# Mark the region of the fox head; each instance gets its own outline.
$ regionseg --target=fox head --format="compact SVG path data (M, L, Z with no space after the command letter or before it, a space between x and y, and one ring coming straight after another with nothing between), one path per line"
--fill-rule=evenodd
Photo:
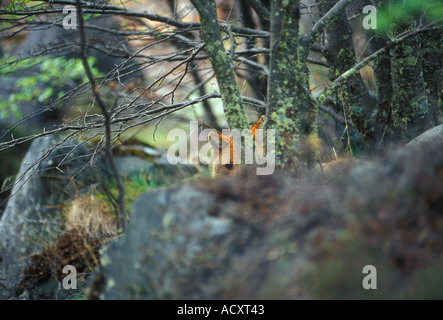
M241 171L240 156L238 152L234 146L232 136L226 135L219 133L214 132L210 132L208 136L208 142L209 142L214 159L211 165L211 173L212 177L216 177L226 175L238 175ZM263 115L251 128L252 137L255 138L256 130L260 127L264 117ZM223 150L229 149L229 153Z

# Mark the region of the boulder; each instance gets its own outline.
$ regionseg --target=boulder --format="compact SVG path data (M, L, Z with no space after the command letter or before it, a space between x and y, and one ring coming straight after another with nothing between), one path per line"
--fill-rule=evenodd
M301 299L324 298L330 299L443 298L438 283L442 282L443 214L443 144L422 146L419 153L404 149L390 154L382 159L351 163L339 173L315 174L294 178L282 172L273 175L200 180L173 187L150 191L142 195L136 202L125 234L112 242L103 249L100 268L90 288L89 298L114 299ZM364 269L372 265L378 273L378 291L363 288Z
M92 190L102 184L110 182L113 178L106 159L102 153L95 153L94 148L90 149L84 144L71 140L64 142L60 138L47 137L34 140L23 160L14 186L4 212L0 219L0 289L0 298L49 299L71 297L81 291L64 290L60 285L62 264L76 263L84 269L94 264L98 258L98 249L104 240L94 235L81 236L81 232L67 231L64 224L65 220L64 211L71 200L85 194L90 194ZM177 166L166 163L166 156L159 155L157 159L150 161L132 156L115 156L116 167L122 177L129 178L134 175L142 173L160 185L175 183L196 173L196 168L189 166ZM84 249L88 255L92 248L94 252L92 256L81 261L73 257Z
M410 141L405 147L407 149L414 150L418 151L420 147L424 144L430 143L434 144L438 144L443 142L443 124L442 124L426 131Z
M92 153L89 149L74 142L63 142L58 139L50 137L36 139L32 144L22 162L17 178L4 212L0 220L0 274L3 274L0 278L0 298L9 298L14 297L15 288L19 281L30 256L41 251L44 247L53 242L62 229L60 218L60 206L78 192L84 192L99 182L104 173L99 167L90 164ZM52 293L46 292L41 298L50 298ZM100 161L98 155L95 161Z

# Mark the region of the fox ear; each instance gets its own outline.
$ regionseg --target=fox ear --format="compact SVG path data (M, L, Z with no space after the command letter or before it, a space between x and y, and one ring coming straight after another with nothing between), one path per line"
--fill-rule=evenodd
M251 129L252 137L255 137L256 130L260 127L265 117L265 115L262 115L258 120L252 127Z
M213 151L220 152L224 149L230 145L230 138L221 134L216 133L211 131L208 135L208 141L212 150Z
M208 135L208 143L209 143L212 150L214 151L218 151L220 148L220 139L218 134L214 132L210 132Z

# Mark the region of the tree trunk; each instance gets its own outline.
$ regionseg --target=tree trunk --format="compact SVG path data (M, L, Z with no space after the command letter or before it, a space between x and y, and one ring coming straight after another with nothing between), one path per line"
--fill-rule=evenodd
M374 139L374 129L373 125L376 115L375 110L376 106L369 93L361 77L360 73L356 73L337 89L335 93L337 97L336 101L341 106L341 110L335 110L340 114L345 112L345 118L350 119L355 127L367 142L372 142ZM354 66L357 62L352 39L352 30L348 22L346 13L344 11L338 14L325 31L326 43L325 57L330 65L329 73L329 77L332 81ZM320 11L324 15L330 10L336 2L326 2L319 5Z
M198 11L200 16L201 28L204 38L209 59L212 65L219 87L223 102L225 115L228 123L231 129L247 129L249 125L245 111L242 104L241 95L235 78L233 62L226 52L220 34L220 28L217 19L217 15L215 1L197 0L190 0Z
M442 88L443 78L443 33L437 31L435 32L423 34L422 42L423 56L422 62L423 74L430 112L438 119L437 123L443 123L443 92Z
M270 56L268 88L267 121L266 129L275 129L276 137L275 145L276 163L277 167L287 167L294 164L300 164L304 166L309 166L314 158L309 155L305 157L301 153L301 139L317 133L316 121L317 111L310 103L308 71L302 48L299 43L299 32L300 4L298 0L287 1L275 0L271 2L270 21Z
M387 142L400 142L404 143L408 142L416 136L437 124L435 115L429 107L422 67L423 58L422 53L422 35L417 35L407 39L398 45L391 49L391 71L393 92L392 105L390 112L389 122L390 128L387 129L386 136ZM405 31L414 29L419 23L418 18L407 14L402 21L391 25L390 34L391 37Z

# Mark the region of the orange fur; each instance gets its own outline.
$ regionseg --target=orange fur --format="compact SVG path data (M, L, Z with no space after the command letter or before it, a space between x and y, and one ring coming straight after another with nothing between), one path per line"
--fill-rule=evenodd
M210 145L214 159L211 165L211 173L212 177L215 177L227 175L238 175L242 170L242 166L240 163L239 155L233 144L233 140L231 136L224 135L220 133L212 132L208 136L208 141ZM324 163L319 163L318 169L323 173L338 172L345 170L348 166L346 164L350 161L356 161L352 159L340 158ZM259 129L263 123L265 116L261 116L255 124L251 128L252 137L256 140L256 150L262 150L264 153L264 147L262 139L257 138L257 129ZM309 146L314 149L319 148L320 141L318 137L309 139ZM228 147L230 151L228 156L224 151Z
M212 177L216 177L226 175L238 175L241 171L241 167L239 159L239 155L233 144L233 140L231 136L227 136L220 133L211 132L208 136L208 141L210 145L214 159L211 165L211 173ZM265 116L261 116L259 120L252 126L251 131L253 138L255 138L256 130L261 126ZM223 150L227 148L231 149L228 156Z

